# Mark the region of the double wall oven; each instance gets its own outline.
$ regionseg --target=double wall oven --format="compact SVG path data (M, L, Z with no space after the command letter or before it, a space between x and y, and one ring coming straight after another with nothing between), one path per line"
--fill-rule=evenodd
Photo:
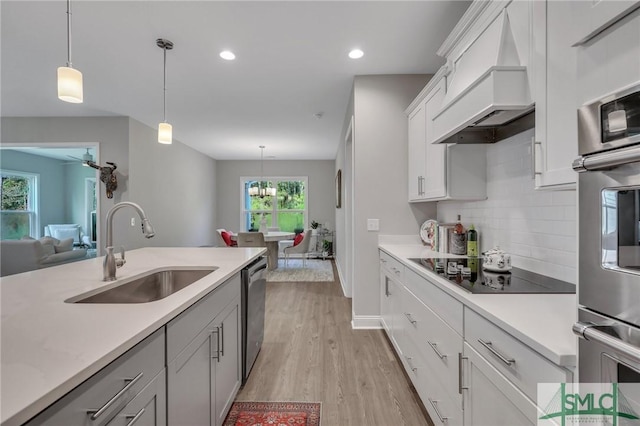
M574 169L579 172L579 303L578 320L573 331L579 335L579 381L585 383L640 383L640 81L583 106L578 110L578 129L580 157L574 162ZM640 395L630 390L627 394L632 403L640 402Z

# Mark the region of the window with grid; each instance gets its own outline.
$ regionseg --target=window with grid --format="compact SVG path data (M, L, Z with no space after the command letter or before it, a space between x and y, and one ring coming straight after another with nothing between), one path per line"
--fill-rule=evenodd
M4 240L9 239L20 239L24 236L38 237L38 218L37 199L38 175L24 172L20 172L5 170L0 170L2 182L0 193L1 202L0 209L0 239Z
M307 226L308 208L307 177L270 178L265 181L259 181L255 179L245 178L241 181L243 194L242 198L241 223L241 231L259 231L261 221L264 216L267 227L278 227L281 231L290 232L302 232ZM276 196L250 196L250 188L259 185L263 188L268 187L276 188Z

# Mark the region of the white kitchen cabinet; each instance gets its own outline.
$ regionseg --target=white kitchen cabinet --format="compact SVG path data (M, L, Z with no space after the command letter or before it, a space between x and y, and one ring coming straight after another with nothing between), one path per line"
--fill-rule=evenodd
M535 138L532 142L532 166L536 189L574 189L577 179L577 174L572 168L572 162L578 155L577 130L577 49L571 46L571 29L575 21L572 15L572 2L564 1L532 1L533 57L530 71L534 76L532 89L535 102Z
M173 424L201 426L206 425L217 426L221 425L240 386L241 374L240 326L240 277L238 273L220 287L187 310L167 325L167 351L169 359L167 367L167 403L168 423ZM176 345L186 339L192 339L180 350Z
M44 425L105 425L134 399L164 368L165 336L163 327L144 340L97 373L29 422L27 426ZM164 400L162 392L158 393L153 385L155 395L150 395L148 400L153 400L154 409L165 411L166 406L160 407ZM152 416L158 425L166 424L164 416ZM146 398L147 394L143 394L140 400Z
M597 1L581 0L568 1L571 5L571 13L574 18L575 23L571 33L570 44L575 45L583 44L640 6L640 1L634 0L601 0Z
M166 417L166 374L164 368L160 373L115 416L108 424L108 426L147 426L159 426L167 424Z
M408 191L409 201L417 201L422 199L424 194L424 187L426 156L425 149L426 127L425 106L423 101L408 115Z
M464 350L463 409L465 426L471 426L475 425L482 426L490 425L495 426L515 426L536 425L537 411L535 404L520 391L508 380L503 376L484 358L473 349L469 344L465 343Z
M409 202L449 200L477 200L486 198L486 149L484 145L457 145L431 144L434 139L433 129L430 124L439 109L445 94L445 78L434 78L417 97L413 104L414 108L408 112L409 139L408 144L408 162Z
M404 267L401 263L382 251L380 253L380 271L381 323L394 347L401 355L403 349L401 344L403 331L402 326L403 324L401 316L401 301L403 290L402 282L404 271Z

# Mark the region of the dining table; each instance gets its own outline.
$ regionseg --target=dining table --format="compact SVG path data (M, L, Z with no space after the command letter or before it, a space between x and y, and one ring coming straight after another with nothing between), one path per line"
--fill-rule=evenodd
M267 251L267 270L274 270L278 268L278 258L279 246L278 242L282 240L292 240L295 236L295 232L277 231L271 231L263 233ZM238 235L231 235L231 239L235 241Z

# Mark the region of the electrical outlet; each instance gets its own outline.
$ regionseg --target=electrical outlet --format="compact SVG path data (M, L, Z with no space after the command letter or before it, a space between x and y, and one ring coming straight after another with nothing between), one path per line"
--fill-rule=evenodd
M379 219L367 219L367 230L370 231L379 231Z
M135 218L136 217L132 217L131 220L131 227L134 227L136 223Z

